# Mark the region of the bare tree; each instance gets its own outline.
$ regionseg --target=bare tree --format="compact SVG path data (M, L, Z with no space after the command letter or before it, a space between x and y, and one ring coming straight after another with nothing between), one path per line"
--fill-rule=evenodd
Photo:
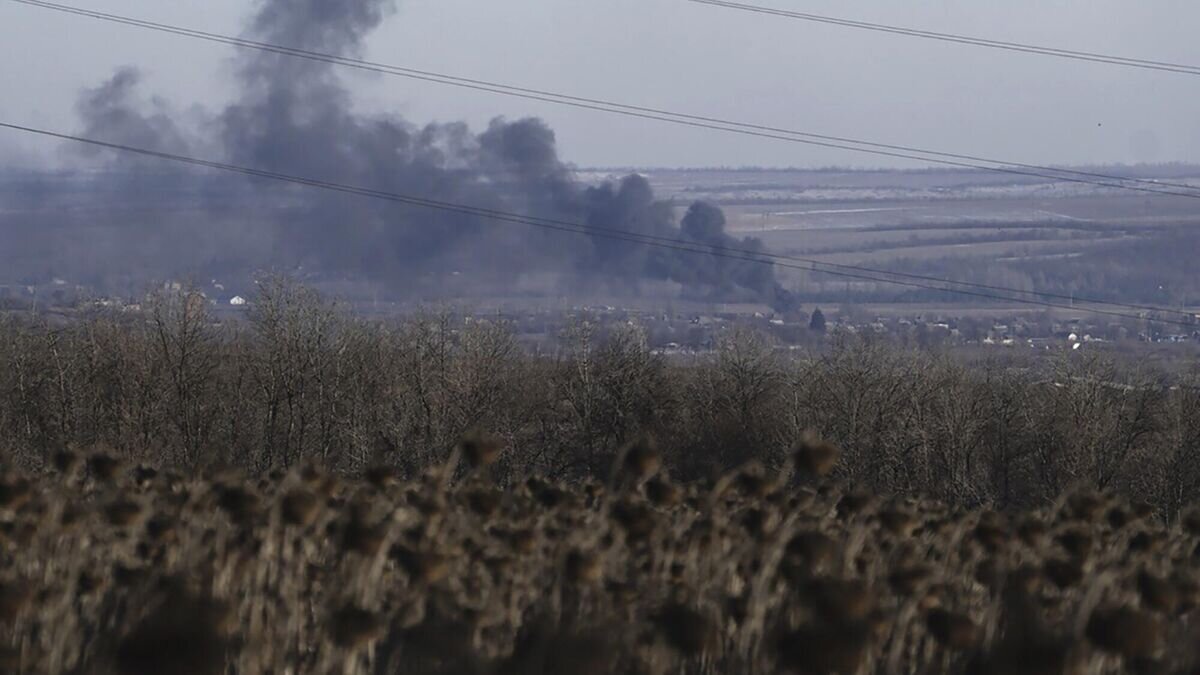
M215 419L214 371L219 363L215 333L207 299L197 290L191 288L180 291L160 291L148 299L147 328L155 356L166 381L163 393L167 393L166 418L178 433L179 441L174 445L182 453L178 461L185 466L194 466L202 460L208 447Z
M323 432L336 414L329 402L333 393L330 384L337 329L341 318L334 305L312 290L282 276L269 276L258 279L258 289L249 316L260 345L249 365L263 410L261 447L264 453L263 465L292 465L308 452L327 456L332 450L331 437Z

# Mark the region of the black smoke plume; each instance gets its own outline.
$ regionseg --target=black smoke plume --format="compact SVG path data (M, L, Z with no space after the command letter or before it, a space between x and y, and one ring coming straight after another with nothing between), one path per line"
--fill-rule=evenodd
M759 301L786 308L791 296L776 283L771 266L726 257L706 256L601 237L553 233L476 217L165 165L161 162L84 150L99 172L45 177L41 185L1 197L10 207L0 220L8 250L0 255L28 276L58 275L110 286L185 274L202 277L243 274L261 267L299 267L324 278L368 280L417 293L449 275L492 290L514 287L537 275L574 289L637 292L646 280L673 282L690 298ZM141 96L139 71L126 67L100 86L82 93L78 105L83 135L124 144L221 159L234 164L370 188L683 240L697 246L762 251L761 242L729 236L722 211L711 204L694 203L677 225L671 206L656 199L647 181L638 175L596 186L582 185L558 155L553 131L539 119L495 120L478 135L460 123L417 125L396 116L367 116L353 112L350 93L332 64L249 50L236 61L238 100L222 110L178 109L158 98ZM365 37L394 11L392 0L263 0L247 32L252 39L313 51L357 57Z

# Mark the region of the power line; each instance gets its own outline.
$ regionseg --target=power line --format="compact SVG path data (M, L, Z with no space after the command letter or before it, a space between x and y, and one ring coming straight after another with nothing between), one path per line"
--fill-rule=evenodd
M544 101L624 114L740 133L739 129L720 128L709 124L737 126L741 129L792 134L869 145L873 147L934 154L939 156L1000 163L994 160L967 155L933 152L910 147L872 143L839 137L821 135L660 110L507 85L393 66L237 38L117 15L76 8L40 0L12 0L19 3L139 27L236 46L243 47L401 76ZM1116 306L1132 309L1182 314L1178 311L1158 306L1110 302L1105 300L945 279L937 277L899 272L885 272L857 266L824 262L812 259L763 253L770 258L831 266L844 269L882 273L918 280L960 285L985 290L1011 292L1083 303ZM1191 185L1140 179L1006 162L1005 165L1170 187L1199 189ZM1005 172L1068 180L1063 177L1005 170ZM667 115L704 123L697 125L657 116ZM997 170L990 167L944 162L978 169ZM1196 195L1153 190L1157 193L1191 197ZM774 133L752 133L756 135L779 139ZM1127 188L1130 186L1095 183L1101 185ZM600 106L613 106L623 110L608 110ZM870 152L861 148L845 148L853 150ZM818 143L830 147L843 146ZM902 156L891 153L874 153Z
M20 4L227 45L256 50L427 82L643 119L649 119L678 125L901 159L907 159L941 165L1177 197L1200 198L1200 186L999 160L973 155L930 150L904 145L890 144L743 122L567 94L391 65L256 41L63 5L42 0L11 0ZM1181 192L1162 188L1179 188Z
M1113 65L1200 76L1200 66L1153 60L1133 58L1090 52L1047 47L1008 41L993 40L957 34L936 32L891 25L860 21L735 2L727 0L685 0L695 3L799 20L947 42Z
M550 92L512 87L476 80L470 80L423 71L418 71L331 55L278 46L173 26L65 6L38 0L13 0L20 3L47 8L104 20L194 37L237 46L242 46L294 56L354 67L362 67L379 72L409 76L414 73L420 75L419 79L427 79L423 75L448 78L467 83L480 83L490 86L504 87L521 92L532 92L536 96L525 96L539 100L550 100L539 96L557 96L578 101L593 102L598 104L620 106L624 105L593 99L567 96ZM986 290L1009 292L1087 303L1122 307L1131 309L1183 314L1177 310L1157 306L1120 303L1097 299L1029 290L1023 290L978 283L951 280L937 277L899 272L889 272L851 265L824 262L812 259L766 253L756 253L770 258L803 262L809 264L820 264L845 269L889 274L895 276L933 282L959 285ZM1173 185L1185 188L1196 189L1191 185L1164 183L1139 179L1125 179L1121 177L1024 165L1013 164L1013 166L1025 166L1092 176L1169 186ZM687 117L698 120L710 120L716 123L727 124L742 124L711 118L679 114L633 106L623 106L629 109ZM886 146L875 144L881 147L908 149L903 146ZM741 126L763 129L773 129L769 127L756 127L752 125ZM947 156L971 158L970 156L941 154ZM1165 193L1180 196L1197 196L1187 194ZM798 133L783 129L774 129L781 132ZM588 104L585 108L602 109ZM389 70L399 70L404 72L394 73ZM1048 178L1061 178L1057 176L1044 176ZM441 82L447 84L457 84L454 82ZM495 93L511 93L506 91L499 91ZM917 149L912 150L922 152L930 152ZM732 129L721 129L728 131L737 131ZM856 142L851 139L840 139ZM564 101L549 101L561 103ZM643 117L648 115L637 115Z
M1008 287L898 271L883 270L857 265L824 261L818 259L786 254L686 242L673 238L615 230L619 233L668 244L686 243L704 248L698 252L708 254L714 250L773 261L785 267L836 274L827 270L814 269L817 265L843 270L873 274L882 274L921 281L960 286L988 291L1016 294L1069 301L1071 305L1054 305L1065 308L1076 308L1075 303L1100 305L1134 310L1191 316L1186 312L1162 306L1126 303L1082 296ZM0 127L5 127L103 146L168 159L184 161L183 157L107 143L4 123L0 123ZM471 214L487 217L511 214L472 207ZM209 163L203 160L189 160L190 163L222 169L233 170L234 166ZM553 224L564 224L560 221L544 219ZM593 230L604 230L608 228L593 226ZM803 265L783 265L784 261ZM888 283L895 283L890 280L879 280Z
M1005 296L985 292L935 286L928 283L881 278L858 273L816 268L816 263L807 265L773 261L770 255L754 251L711 245L673 238L647 235L626 230L588 225L576 222L524 215L500 210L478 207L298 176L114 143L15 124L0 122L2 128L75 142L170 161L256 177L438 210L465 214L563 232L620 240L647 246L827 274L835 276L957 294L1049 308L1063 309L1143 321L1147 317L1120 312ZM1154 319L1162 323L1192 327L1193 323L1167 319ZM889 274L885 271L858 268L865 271ZM1022 293L1018 288L1011 291Z

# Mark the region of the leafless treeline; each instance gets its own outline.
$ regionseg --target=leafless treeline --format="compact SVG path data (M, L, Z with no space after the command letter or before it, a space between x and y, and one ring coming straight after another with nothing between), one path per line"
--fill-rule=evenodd
M676 477L697 479L753 459L775 467L807 428L844 447L840 478L880 491L923 493L955 503L1006 508L1040 505L1076 485L1128 493L1173 516L1200 492L1200 387L1169 387L1152 371L1075 352L1050 365L1015 367L1013 363L963 363L945 356L901 351L853 338L838 338L821 352L796 354L778 351L766 337L744 328L729 331L713 355L677 363L652 353L636 326L602 330L582 321L564 335L556 355L528 355L505 325L434 313L392 324L357 319L310 290L283 279L264 280L248 321L217 326L205 301L185 293L159 293L139 316L99 318L55 329L26 319L0 319L0 444L7 460L36 469L59 447L108 447L137 461L192 467L218 462L260 471L315 457L332 467L351 471L381 460L411 473L447 452L465 432L484 429L503 438L510 448L497 470L499 479L536 473L565 478L606 474L618 447L645 432L655 437Z

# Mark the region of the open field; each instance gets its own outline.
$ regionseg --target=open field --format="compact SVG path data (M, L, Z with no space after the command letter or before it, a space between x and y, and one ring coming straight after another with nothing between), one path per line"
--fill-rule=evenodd
M711 197L718 203L725 204L734 228L748 230L880 226L941 226L957 224L1020 223L1037 223L1055 226L1119 225L1126 227L1151 227L1194 222L1196 215L1195 200L1169 197L1156 198L1103 195L1038 199L1019 193L1012 195L999 195L985 199L961 198L948 195L944 198L919 196L908 199L880 199L872 196L798 199L794 195L782 201L742 199L734 195L715 194Z
M731 228L745 230L861 228L887 226L930 227L987 223L1097 226L1152 227L1196 221L1196 200L1192 199L978 171L900 171L681 170L642 170L660 195L683 205L700 198L725 207ZM1196 167L1146 169L1146 174L1175 184L1200 186L1200 170ZM1131 172L1109 167L1095 171L1128 176ZM1182 187L1157 187L1146 183L1146 188L1179 191Z
M725 206L735 229L789 228L966 222L1052 220L1098 224L1153 225L1192 221L1197 200L998 173L965 170L887 171L798 170L646 169L642 171L661 196L683 204L699 198ZM1108 175L1121 175L1200 187L1200 168L1191 166L1141 168L1103 167L1085 170ZM1176 192L1186 188L1137 184L1148 188ZM584 175L603 177L616 173L592 172Z
M1002 257L1023 258L1075 253L1092 246L1125 242L1134 239L1134 235L1082 237L1067 239L1022 236L1021 232L1010 235L986 234L964 234L957 241L953 235L914 229L899 233L891 239L874 232L853 232L842 235L823 232L826 245L815 244L807 231L783 230L764 233L758 237L772 250L791 255L802 255L818 260L832 262L863 262L878 263L899 258L917 259L959 257L984 257L995 259Z
M1200 248L1200 202L1192 199L1031 177L962 170L886 171L731 169L694 170L642 169L658 193L673 202L679 215L695 200L706 200L723 207L731 234L758 238L773 252L829 263L860 265L970 282L1170 306L1193 305L1200 301L1200 288L1188 270L1196 264L1193 253ZM843 289L836 299L850 303L876 302L889 293L900 303L930 300L929 295L886 284L866 283L780 268L781 284L812 301L828 302L835 287ZM1177 191L1200 185L1200 167L1182 166L1098 167L1081 170L1156 182L1136 183L1135 187ZM602 178L604 171L584 174Z

